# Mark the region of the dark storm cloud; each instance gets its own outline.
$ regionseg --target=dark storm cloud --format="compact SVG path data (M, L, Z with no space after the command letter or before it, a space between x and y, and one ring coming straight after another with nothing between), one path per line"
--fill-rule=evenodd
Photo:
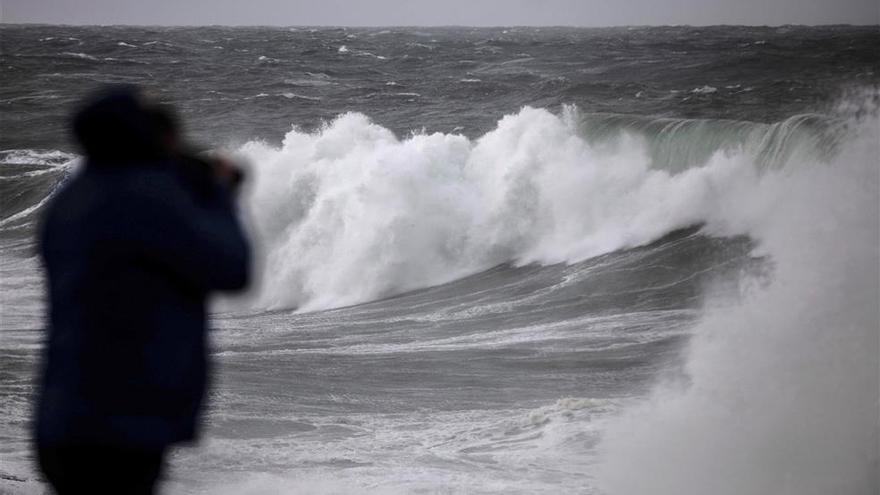
M3 0L1 15L4 23L111 24L200 25L211 24L234 25L466 25L570 25L591 26L665 24L750 24L754 25L851 23L856 24L880 24L880 3L876 0L524 0L218 0L211 1L195 0Z

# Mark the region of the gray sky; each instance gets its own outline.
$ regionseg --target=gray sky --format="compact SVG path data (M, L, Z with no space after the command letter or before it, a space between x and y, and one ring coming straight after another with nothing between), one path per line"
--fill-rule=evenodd
M5 23L182 25L334 25L357 26L420 25L462 25L485 26L512 25L567 25L590 26L665 24L740 24L763 25L796 24L880 24L880 0L212 0L0 0L0 19Z

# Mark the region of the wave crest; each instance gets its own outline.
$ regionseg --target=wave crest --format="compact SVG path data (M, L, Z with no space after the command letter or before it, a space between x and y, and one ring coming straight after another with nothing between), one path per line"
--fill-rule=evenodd
M616 250L646 244L671 231L700 223L727 233L749 233L743 218L761 217L759 208L750 204L750 195L768 169L785 170L792 163L825 160L823 149L833 150L845 126L821 124L819 117L800 117L775 125L741 123L701 125L682 123L655 132L659 124L611 126L607 118L602 133L589 125L590 117L569 106L558 116L545 109L525 108L500 120L496 128L474 141L458 134L417 134L401 139L360 113L346 113L313 133L290 130L280 147L252 141L240 149L259 168L247 202L265 253L264 285L257 304L262 307L309 310L352 304L444 282L508 261L517 264L574 262ZM695 162L683 167L667 167L658 162L657 147L665 149L667 163L695 137L711 131L716 137L701 155L678 153L680 160Z

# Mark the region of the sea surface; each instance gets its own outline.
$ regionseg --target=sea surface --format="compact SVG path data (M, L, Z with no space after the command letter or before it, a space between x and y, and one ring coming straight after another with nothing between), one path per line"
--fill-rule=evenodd
M193 142L233 154L247 166L249 181L240 202L258 253L258 284L244 297L219 299L213 305L212 358L216 366L202 441L172 453L163 493L369 493L798 494L876 494L880 488L880 162L880 27L407 28L197 28L0 25L0 493L45 493L29 444L29 422L45 326L42 276L33 238L45 202L82 164L68 131L69 116L83 96L103 83L135 83L179 108Z

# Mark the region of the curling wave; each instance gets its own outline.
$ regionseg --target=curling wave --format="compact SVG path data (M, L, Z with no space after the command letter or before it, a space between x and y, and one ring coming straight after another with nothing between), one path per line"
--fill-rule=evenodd
M279 147L254 140L240 149L259 168L247 201L266 257L259 307L310 310L353 304L442 283L509 261L517 265L569 263L653 241L674 230L696 225L727 234L750 234L748 223L764 213L751 197L772 170L789 171L808 163L825 162L854 131L849 120L815 115L797 116L773 125L723 121L654 120L617 116L582 114L576 107L565 107L560 114L528 107L499 121L496 128L474 141L457 134L414 134L402 139L358 112L343 114L313 134L292 129Z

